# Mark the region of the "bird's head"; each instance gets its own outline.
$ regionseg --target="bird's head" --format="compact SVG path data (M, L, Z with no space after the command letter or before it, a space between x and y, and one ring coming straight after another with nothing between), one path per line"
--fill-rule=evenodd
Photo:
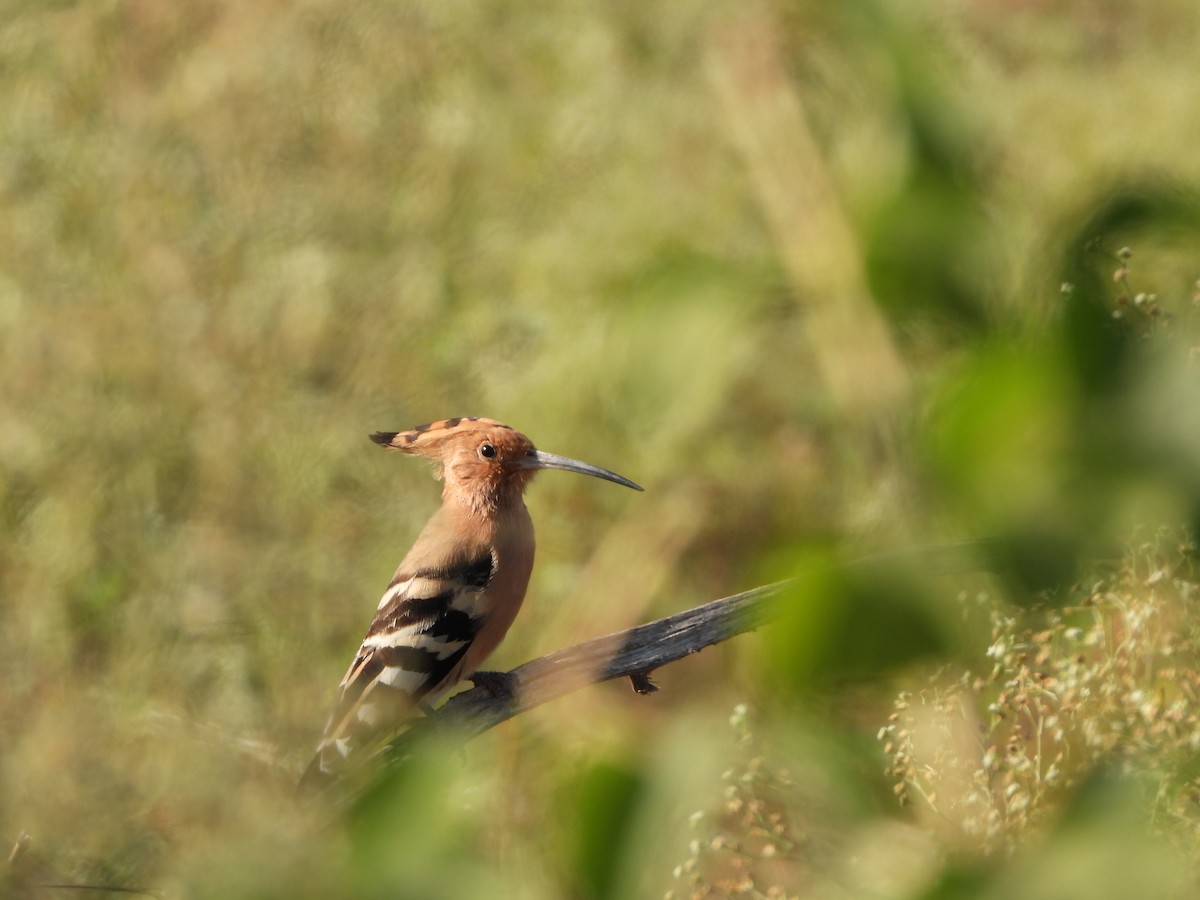
M480 510L493 510L519 499L525 487L538 469L561 469L604 479L640 491L641 487L614 472L576 460L536 450L529 438L507 425L491 419L468 417L448 419L419 426L404 432L377 432L371 439L385 447L431 459L437 467L437 476L445 479L445 498L457 498Z

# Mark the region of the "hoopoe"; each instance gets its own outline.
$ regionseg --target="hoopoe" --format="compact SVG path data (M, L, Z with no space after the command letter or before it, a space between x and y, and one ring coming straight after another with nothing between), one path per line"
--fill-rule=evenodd
M599 477L639 491L643 488L612 471L538 450L524 434L490 418L448 418L401 433L376 432L370 438L384 447L432 459L444 484L442 505L426 525L389 583L357 654L341 682L336 702L315 756L301 780L301 789L313 787L345 770L347 758L377 744L399 731L404 722L473 674L506 635L524 599L534 559L534 529L522 493L538 469L559 469Z

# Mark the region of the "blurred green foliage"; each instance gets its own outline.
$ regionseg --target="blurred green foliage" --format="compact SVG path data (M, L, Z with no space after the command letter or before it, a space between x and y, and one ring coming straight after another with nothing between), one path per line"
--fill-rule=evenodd
M921 572L895 565L849 567L826 554L810 553L795 557L793 574L777 601L779 619L763 636L765 677L781 692L791 688L805 694L833 683L868 678L921 661L953 656L955 619L940 613L948 612L929 592Z
M0 890L43 897L42 881L153 887L180 897L624 897L742 890L748 863L705 871L695 826L729 803L709 840L751 841L757 882L783 896L1119 896L1131 884L1162 894L1194 879L1194 856L1157 836L1121 775L1104 772L1061 799L1062 822L1008 860L943 843L897 802L876 739L897 695L941 668L987 665L988 624L968 598L981 593L1035 618L1111 567L1135 528L1200 523L1197 264L1200 105L1189 82L1200 12L1193 3L871 3L411 4L108 1L9 4L0 25L0 839L32 836ZM386 578L437 501L427 470L374 451L364 434L468 413L507 420L545 448L609 466L648 486L640 497L548 473L529 495L541 547L526 612L490 665L497 668L780 576L798 576L777 625L656 673L664 690L647 700L608 684L521 717L459 751L438 743L342 813L297 807L291 789ZM963 541L963 562L942 566L935 547Z
M622 896L615 890L621 867L613 863L629 855L626 846L636 833L635 820L639 798L644 789L639 771L606 759L593 765L580 777L580 784L568 786L563 804L577 821L574 827L575 851L569 861L577 873L580 896L599 898Z

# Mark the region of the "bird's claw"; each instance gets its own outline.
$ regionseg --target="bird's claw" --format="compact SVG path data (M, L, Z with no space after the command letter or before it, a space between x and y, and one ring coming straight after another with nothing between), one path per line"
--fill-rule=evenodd
M487 690L495 699L508 702L516 698L516 680L509 672L489 671L476 671L468 679L476 686Z

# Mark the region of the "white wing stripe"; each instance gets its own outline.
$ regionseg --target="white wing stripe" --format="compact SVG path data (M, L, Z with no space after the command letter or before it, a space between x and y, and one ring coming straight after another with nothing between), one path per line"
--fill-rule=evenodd
M424 631L430 627L431 622L421 622L412 625L408 625L391 631L380 632L365 638L361 648L382 649L399 646L414 646L413 642L421 639Z
M433 653L439 661L447 658L469 643L467 640L448 640L444 637L426 634L411 626L396 631L374 635L364 640L363 647L377 650L398 647L409 647Z
M434 654L439 661L447 658L469 643L468 641L448 641L442 638L426 635L422 635L406 641L407 645L417 649L425 650Z
M377 611L382 609L388 604L398 597L405 593L412 579L399 583L391 587L384 592L377 607Z
M427 678L427 674L393 666L384 668L378 677L379 682L409 694L413 693Z

